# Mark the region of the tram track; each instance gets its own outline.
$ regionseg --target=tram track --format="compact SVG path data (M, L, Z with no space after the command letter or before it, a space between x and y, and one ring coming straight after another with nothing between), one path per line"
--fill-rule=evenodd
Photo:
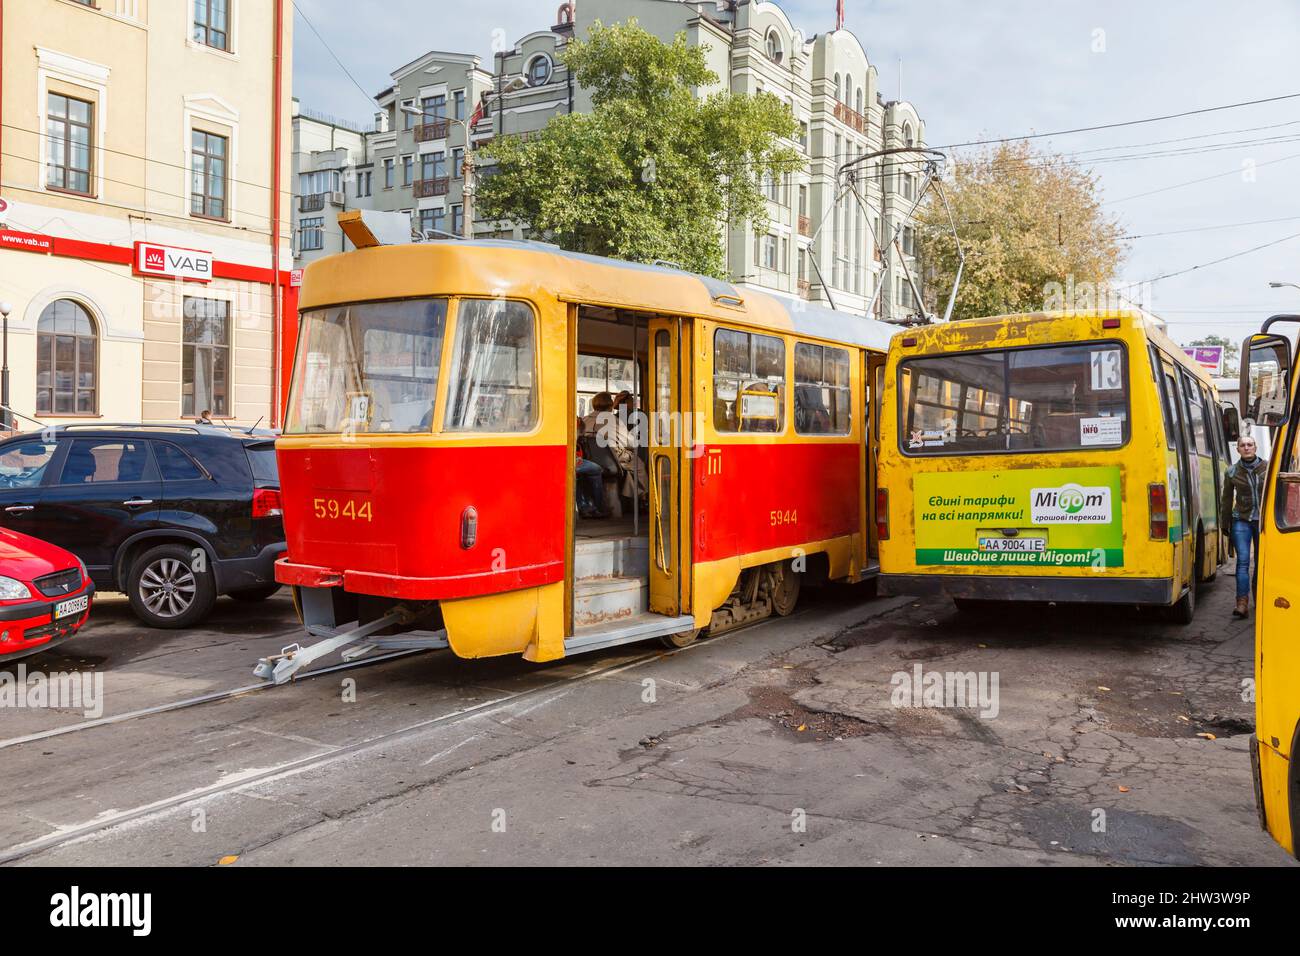
M113 828L172 810L187 804L304 773L350 756L412 737L435 728L452 726L476 717L483 717L521 702L551 694L561 687L575 687L585 683L614 676L621 672L701 646L705 641L678 649L659 649L630 659L588 669L582 672L514 693L509 693L346 744L327 746L320 752L281 763L274 766L168 796L125 810L110 812L84 823L65 827L47 835L13 845L0 851L0 865L15 863L33 855L69 844ZM246 695L250 690L235 690L118 716L114 722L167 712L181 707L232 699ZM303 676L315 676L344 669L339 665ZM382 658L387 659L423 651L405 651ZM28 738L17 738L3 743L11 746ZM378 663L379 659L363 663Z
M137 719L186 709L204 704L231 700L281 686L268 681L258 681L257 683L152 706L8 739L0 740L0 750L24 744L80 732ZM336 673L366 667L393 660L427 652L423 650L403 650L370 658L336 664L302 673L297 676L296 682Z

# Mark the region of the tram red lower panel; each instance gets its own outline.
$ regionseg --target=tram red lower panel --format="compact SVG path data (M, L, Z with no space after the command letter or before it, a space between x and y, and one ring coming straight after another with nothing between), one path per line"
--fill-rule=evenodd
M702 455L694 461L694 508L695 512L694 561L703 562L858 533L864 492L861 488L859 446L851 441L788 444L721 444L706 446Z
M342 572L345 588L363 593L418 598L449 598L494 593L559 581L564 578L565 498L571 455L564 446L514 446L498 447L372 447L313 449L279 448L278 455L288 550L286 564L277 573L284 580L312 575L314 569ZM477 513L472 547L462 547L463 520L467 507Z

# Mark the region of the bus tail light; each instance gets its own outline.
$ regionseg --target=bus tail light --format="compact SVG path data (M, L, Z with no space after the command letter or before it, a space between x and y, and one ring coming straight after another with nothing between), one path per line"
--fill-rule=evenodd
M460 544L463 549L469 550L475 545L477 537L477 526L478 518L476 509L472 506L467 506L462 513L461 522Z
M884 488L878 488L876 492L876 528L878 540L887 540L889 536L888 491Z
M1150 517L1150 539L1155 540L1167 540L1169 535L1167 490L1165 483L1153 483L1148 486L1149 511Z
M281 496L279 489L264 488L254 489L252 500L252 518L279 517L283 515Z

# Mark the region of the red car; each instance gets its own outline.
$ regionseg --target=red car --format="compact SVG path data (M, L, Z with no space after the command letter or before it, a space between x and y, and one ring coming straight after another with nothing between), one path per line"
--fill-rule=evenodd
M0 528L0 662L39 652L71 638L88 619L94 587L83 563L71 552L24 534Z

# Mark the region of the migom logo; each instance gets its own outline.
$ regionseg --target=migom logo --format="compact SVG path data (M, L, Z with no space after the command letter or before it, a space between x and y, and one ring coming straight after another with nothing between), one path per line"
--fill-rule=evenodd
M1035 524L1086 523L1108 523L1112 520L1111 503L1111 489L1107 487L1084 487L1071 482L1056 488L1036 488L1031 490L1031 521Z

